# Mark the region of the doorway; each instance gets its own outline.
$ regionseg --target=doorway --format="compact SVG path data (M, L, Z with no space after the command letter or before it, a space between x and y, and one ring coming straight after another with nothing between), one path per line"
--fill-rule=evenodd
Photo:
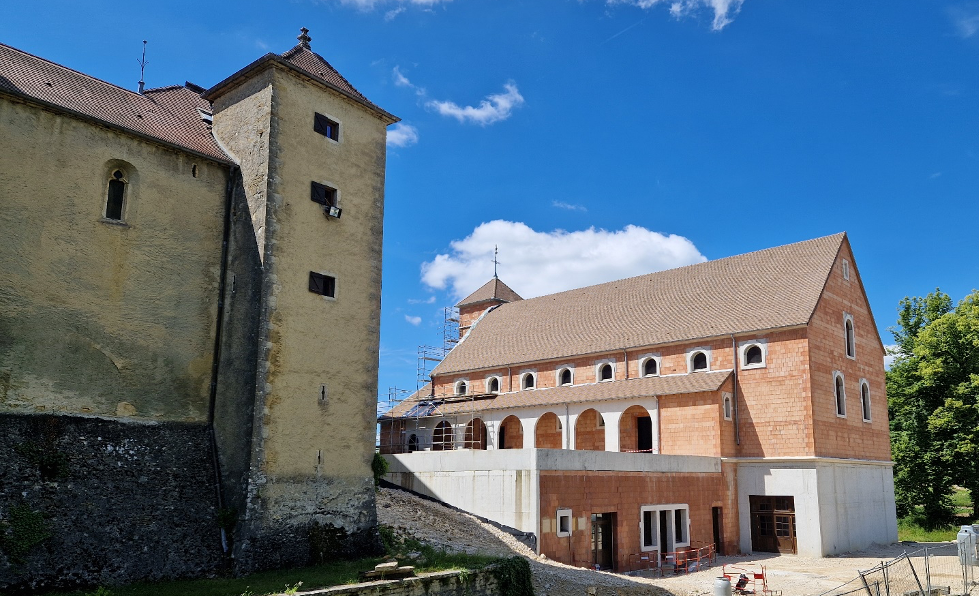
M750 508L752 551L780 553L797 553L796 524L793 496L763 496L749 495L749 502Z
M723 548L723 539L722 530L723 528L722 507L712 507L713 538L716 552L719 555L724 555Z
M672 510L660 510L659 515L660 544L663 554L675 552L675 547L674 518Z
M637 426L637 450L641 452L652 452L653 445L652 438L652 419L648 416L641 416L636 418Z
M615 554L614 531L616 514L611 512L596 514L592 514L591 518L592 526L592 541L593 563L596 568L602 570L615 570Z

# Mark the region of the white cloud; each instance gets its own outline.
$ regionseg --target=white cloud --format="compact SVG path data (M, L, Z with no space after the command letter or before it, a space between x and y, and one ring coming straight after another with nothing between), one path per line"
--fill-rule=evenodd
M405 315L405 320L409 323L414 326L418 326L422 322L422 318L418 316Z
M430 101L426 105L443 115L453 117L462 122L472 122L483 126L507 119L511 115L511 111L524 103L524 99L520 94L515 83L511 81L504 85L505 93L490 95L480 103L478 107L468 106L462 107L450 101Z
M555 200L552 202L552 206L558 208L573 211L580 211L585 212L588 210L585 206L577 204L571 204Z
M896 357L900 354L899 345L885 345L885 349L884 364L885 369L890 369Z
M408 299L408 304L434 304L437 298L433 295L426 299Z
M396 86L405 87L409 88L415 91L416 95L422 97L426 95L426 91L425 89L414 84L402 73L399 66L395 66L393 69L392 74L393 79Z
M524 223L496 220L481 224L465 239L452 241L450 254L438 254L433 261L422 263L422 281L430 287L441 289L451 286L451 293L458 298L465 297L493 277L493 247L499 245L500 278L520 295L527 298L700 262L707 260L688 239L675 235L664 235L632 224L616 232L592 228L579 231L556 230L548 232L535 231Z
M947 10L960 36L964 38L969 38L976 34L979 29L979 4L974 2L950 7Z
M744 0L606 0L608 4L628 4L644 9L649 9L659 4L669 3L669 10L671 15L678 19L688 16L702 8L707 8L713 10L712 30L719 31L732 22L735 15L739 12Z
M406 10L404 6L400 6L396 8L389 10L385 13L384 20L387 21L391 21L395 18L400 14Z
M397 123L387 131L387 145L394 147L406 147L417 143L419 139L419 135L417 129L413 126L402 123Z
M352 6L364 11L368 11L373 10L376 6L381 5L395 4L398 7L387 12L389 13L396 11L401 12L405 4L414 5L429 8L439 3L452 1L450 0L340 0L340 4Z

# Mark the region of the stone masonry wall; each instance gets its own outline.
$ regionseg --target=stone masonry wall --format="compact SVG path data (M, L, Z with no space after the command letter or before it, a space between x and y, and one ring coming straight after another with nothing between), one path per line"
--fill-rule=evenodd
M0 592L38 591L79 586L106 586L138 580L158 580L204 576L220 569L222 558L208 427L202 424L172 423L147 423L73 416L0 414L0 521Z

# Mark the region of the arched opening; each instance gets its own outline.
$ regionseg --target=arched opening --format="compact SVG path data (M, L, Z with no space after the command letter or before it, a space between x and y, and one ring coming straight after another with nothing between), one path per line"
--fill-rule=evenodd
M692 359L692 371L706 371L708 368L707 355L703 352L697 352Z
M752 345L745 351L745 361L746 365L761 365L763 362L763 355L761 347L757 345Z
M500 424L498 446L501 449L523 449L523 435L522 424L516 416L510 415L505 418Z
M116 169L112 173L108 182L105 209L105 219L121 221L123 218L123 209L127 182L125 172L120 169Z
M621 452L653 452L652 420L650 414L645 408L639 405L633 405L624 411L619 421L619 444Z
M458 381L455 387L455 395L466 395L468 387L466 381Z
M563 446L562 433L562 428L560 420L554 412L547 412L538 419L535 429L535 447L543 449L561 449Z
M863 421L871 421L870 396L870 392L868 382L863 382L861 385L861 395L862 415Z
M409 453L412 452L418 451L419 441L417 435L411 434L408 439L407 449Z
M658 364L655 358L648 358L643 365L643 376L653 376L658 375Z
M438 451L451 450L454 448L453 431L451 424L447 421L442 421L434 428L432 451Z
M603 417L594 409L588 409L578 416L575 423L575 450L586 450L605 451L605 427Z
M608 381L612 380L613 376L613 370L611 364L606 363L600 366L598 375L599 381Z
M854 330L852 320L847 319L845 323L846 349L846 353L848 357L855 357Z
M846 415L845 393L843 376L838 373L835 379L835 388L836 410L838 416L843 417Z
M561 370L559 374L559 379L558 383L563 386L572 384L572 374L570 369L566 368Z
M500 383L499 378L493 377L488 380L487 387L487 391L490 393L500 393Z
M487 433L486 426L480 418L476 418L467 423L465 434L465 440L464 447L468 449L485 450L487 446L486 441Z
M521 385L522 389L532 389L536 387L536 377L534 373L525 373L522 378Z

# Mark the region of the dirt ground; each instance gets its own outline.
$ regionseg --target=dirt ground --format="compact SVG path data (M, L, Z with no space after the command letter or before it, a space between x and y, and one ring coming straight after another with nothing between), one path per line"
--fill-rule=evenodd
M756 572L765 566L769 590L788 595L819 595L856 578L859 570L866 570L906 552L913 552L931 544L897 544L875 547L870 550L828 558L812 558L789 555L765 554L719 557L715 565L708 569L680 576L630 576L567 566L537 555L526 545L510 534L472 516L398 490L382 489L378 495L378 514L380 523L394 528L397 532L450 550L499 556L522 555L530 560L534 576L535 593L543 595L712 595L715 579L721 574L722 568ZM760 582L757 586L759 594L762 588Z

